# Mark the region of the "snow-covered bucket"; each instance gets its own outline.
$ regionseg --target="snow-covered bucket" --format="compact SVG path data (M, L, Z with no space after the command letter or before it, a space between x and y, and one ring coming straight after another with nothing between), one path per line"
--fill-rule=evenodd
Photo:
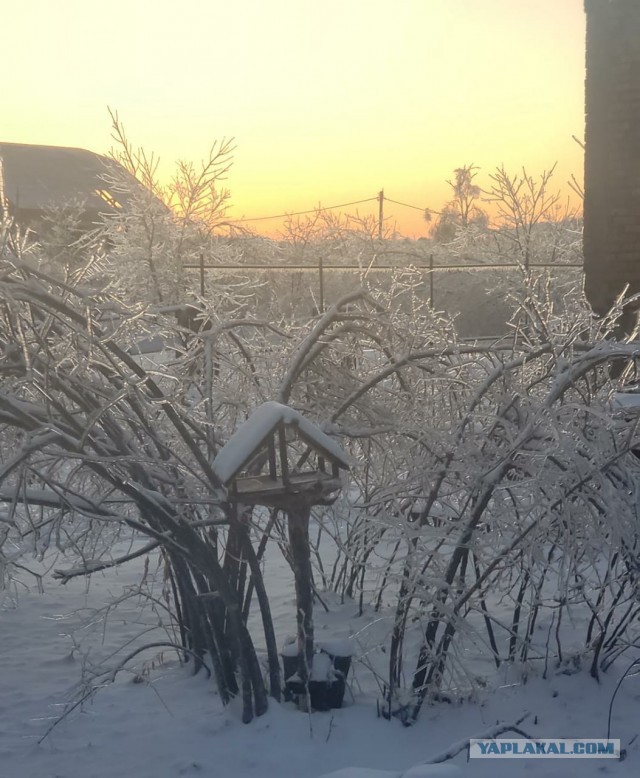
M316 643L316 650L314 654L309 681L309 696L312 709L319 711L342 707L346 685L346 680L350 667L352 655L352 648L349 640L329 640ZM285 700L298 704L306 700L306 691L303 683L298 674L298 648L295 639L290 638L285 641L281 654L283 663L285 686Z

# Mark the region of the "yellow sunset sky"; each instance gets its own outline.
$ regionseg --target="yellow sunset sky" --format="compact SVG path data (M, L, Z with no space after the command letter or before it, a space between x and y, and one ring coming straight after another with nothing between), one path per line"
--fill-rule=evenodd
M232 194L231 218L273 215L374 197L382 187L389 199L437 210L447 198L446 182L454 168L471 162L481 167L480 185L498 164L516 172L523 165L535 175L558 161L555 183L565 191L570 174L582 179L582 151L571 136L584 137L584 0L215 0L109 0L2 0L0 20L0 40L4 63L0 107L0 141L83 147L104 154L111 146L108 106L118 111L132 142L158 154L167 176L175 159L201 160L215 139L234 137L237 145L233 167L226 183ZM420 211L385 203L385 214L405 235L418 236L428 234ZM277 230L277 221L255 223L262 231ZM360 214L377 213L376 202L361 206Z

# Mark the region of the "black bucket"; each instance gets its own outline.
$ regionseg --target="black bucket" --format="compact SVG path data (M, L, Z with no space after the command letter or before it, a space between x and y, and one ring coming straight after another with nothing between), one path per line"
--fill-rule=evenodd
M336 656L325 650L321 650L331 659L333 677L326 680L309 680L309 695L311 706L314 710L323 711L342 707L346 685L346 680L351 664L351 656ZM298 677L298 655L290 656L282 654L285 685L284 696L285 701L292 701L298 704L306 698L306 691L303 683Z

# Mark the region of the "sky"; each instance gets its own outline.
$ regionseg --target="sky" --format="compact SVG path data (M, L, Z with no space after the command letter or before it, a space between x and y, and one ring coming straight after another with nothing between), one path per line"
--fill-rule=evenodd
M488 186L488 174L499 165L515 173L523 166L534 175L558 162L554 181L565 193L570 175L582 179L582 150L571 136L584 137L584 0L214 0L112 0L108 3L66 0L2 0L0 39L5 64L0 105L0 141L83 147L104 154L112 147L109 107L117 111L132 142L161 157L161 174L169 178L176 159L198 162L207 156L213 141L233 137L237 146L226 185L231 193L230 218L263 217L374 198L382 188L387 198L417 207L409 208L385 201L385 217L405 235L417 237L429 232L420 209L439 209L448 198L447 180L455 168L472 163L481 167L477 182ZM263 231L278 231L279 220L262 220L252 225ZM344 210L378 214L376 201Z

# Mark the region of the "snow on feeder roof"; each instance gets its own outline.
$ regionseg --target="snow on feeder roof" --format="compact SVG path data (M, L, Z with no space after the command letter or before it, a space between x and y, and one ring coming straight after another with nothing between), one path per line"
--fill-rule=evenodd
M258 407L236 431L219 452L213 463L213 470L222 483L235 493L240 501L267 505L279 504L279 499L320 490L325 495L340 489L339 470L349 470L353 462L338 444L317 426L291 407L270 401ZM316 454L318 465L317 469L301 472L288 462L286 433L288 429L312 451ZM264 462L269 466L269 475L238 476L266 448L267 457ZM325 471L326 462L331 465L331 474ZM306 461L310 451L301 460Z

